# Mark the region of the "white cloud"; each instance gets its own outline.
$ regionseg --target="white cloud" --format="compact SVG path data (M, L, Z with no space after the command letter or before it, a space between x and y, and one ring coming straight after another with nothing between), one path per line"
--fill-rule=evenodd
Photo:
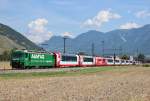
M83 24L83 26L88 27L99 27L104 23L108 22L113 19L118 19L122 17L119 15L119 14L111 12L110 10L103 10L101 11L94 17L85 21Z
M38 44L43 42L51 38L52 34L53 36L52 32L48 31L46 27L46 26L48 23L48 21L44 18L39 18L35 20L30 22L28 25L29 31L29 33L27 37L34 42Z
M137 16L135 17L141 18L150 17L150 11L144 10L142 10L140 11L135 14Z
M138 28L142 26L137 24L138 23L129 22L127 23L126 23L120 26L120 29L127 29Z
M61 36L66 37L72 37L72 33L68 32L65 32L61 34L63 35Z

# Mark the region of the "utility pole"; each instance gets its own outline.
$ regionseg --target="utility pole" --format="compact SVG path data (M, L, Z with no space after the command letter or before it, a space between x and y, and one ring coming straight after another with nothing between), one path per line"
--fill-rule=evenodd
M102 54L104 58L104 39L102 42Z
M121 45L119 51L120 49L120 55L121 57L122 53L123 50Z
M91 48L92 56L94 56L95 55L94 50L95 52L94 48L95 49L94 43L93 42L91 47L93 48Z
M66 51L66 39L68 38L64 36L63 38L64 40L64 52L63 52L65 55Z
M115 66L116 58L116 54L114 52L114 64Z
M137 61L139 61L138 57L139 53L138 47L137 49Z

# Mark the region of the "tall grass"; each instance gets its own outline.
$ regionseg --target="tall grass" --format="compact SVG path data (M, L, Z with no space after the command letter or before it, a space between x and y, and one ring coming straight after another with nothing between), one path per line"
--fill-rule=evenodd
M6 61L0 61L0 70L9 69L13 68L10 66L10 62Z

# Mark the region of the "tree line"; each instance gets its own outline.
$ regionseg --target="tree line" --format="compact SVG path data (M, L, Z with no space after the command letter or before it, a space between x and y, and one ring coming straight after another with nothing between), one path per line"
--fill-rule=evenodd
M11 53L12 51L5 50L1 55L0 53L0 61L10 61L11 55Z
M139 54L135 57L134 56L134 60L139 61L141 61L143 63L147 61L144 54L141 53ZM125 54L121 56L121 59L129 60L130 57L127 55Z

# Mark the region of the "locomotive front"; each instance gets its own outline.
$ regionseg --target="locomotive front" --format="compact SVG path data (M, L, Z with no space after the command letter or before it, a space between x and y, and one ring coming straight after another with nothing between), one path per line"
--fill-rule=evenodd
M23 68L24 67L24 63L25 53L22 51L18 51L20 50L12 52L11 59L11 64L12 68Z

